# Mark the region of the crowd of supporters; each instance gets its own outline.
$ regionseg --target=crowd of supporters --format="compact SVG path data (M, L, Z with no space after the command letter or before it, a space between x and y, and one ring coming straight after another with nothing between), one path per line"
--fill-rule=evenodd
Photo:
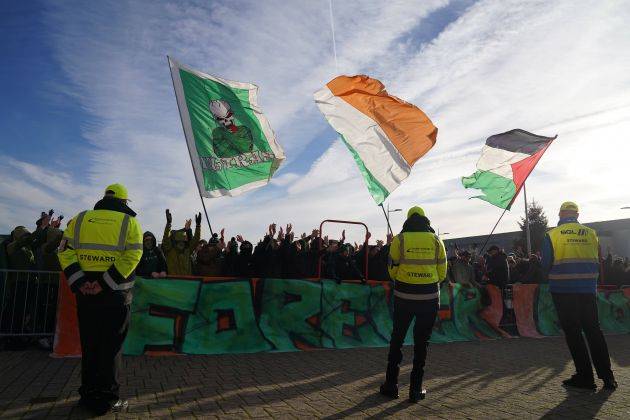
M201 238L201 214L195 215L194 226L192 219L186 220L182 228L174 229L171 213L166 209L166 225L160 242L152 232L145 232L143 256L136 270L137 275L156 278L171 276L298 278L317 277L321 266L321 277L337 280L366 280L366 275L372 280L388 280L387 258L393 235L388 235L385 240L377 240L375 244L369 244L370 233L363 244L347 243L344 231L339 239L321 238L318 229L297 235L290 223L282 227L272 223L261 238L252 239L237 235L227 238L223 229L206 240ZM450 249L447 280L452 283L459 283L466 287L479 287L491 283L501 288L514 283L545 283L546 279L539 254L525 255L521 249L508 253L493 244L481 255L475 250ZM61 223L64 216L54 217L52 210L41 214L32 233L25 226L17 226L8 238L0 244L0 269L31 271L60 271L56 250L63 236ZM602 260L602 275L599 283L615 285L630 285L630 264L627 258L614 257L609 250Z

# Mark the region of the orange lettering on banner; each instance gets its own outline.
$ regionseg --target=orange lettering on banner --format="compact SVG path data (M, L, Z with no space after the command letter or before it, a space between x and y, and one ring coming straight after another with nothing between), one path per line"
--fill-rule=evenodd
M516 319L517 328L521 336L533 338L544 338L544 336L539 333L534 318L534 304L538 287L536 284L516 284L512 286L513 294L513 303Z
M503 299L501 290L495 286L490 284L485 287L492 303L483 309L480 313L481 318L485 320L488 324L504 338L511 338L510 334L508 333L499 326L503 315Z
M76 308L76 300L67 283L65 275L61 274L60 279L57 307L57 317L53 350L52 357L81 357L81 349Z

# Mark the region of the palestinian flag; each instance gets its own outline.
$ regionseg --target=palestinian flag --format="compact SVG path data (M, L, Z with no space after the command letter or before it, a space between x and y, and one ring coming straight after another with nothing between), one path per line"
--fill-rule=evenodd
M480 158L477 164L477 170L473 175L462 178L462 183L465 188L473 188L482 190L483 195L472 197L482 199L500 208L509 209L527 178L551 143L558 136L548 137L536 135L520 129L515 129L510 131L492 136L487 139Z

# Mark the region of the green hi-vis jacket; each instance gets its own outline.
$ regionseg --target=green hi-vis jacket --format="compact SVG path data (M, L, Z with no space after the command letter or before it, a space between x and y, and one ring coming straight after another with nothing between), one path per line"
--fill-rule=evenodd
M72 291L76 293L87 279L85 272L103 272L102 276L99 276L98 281L105 290L122 291L133 288L135 277L134 271L141 258L143 251L142 229L136 219L128 214L111 210L90 210L81 212L69 222L58 252L59 261Z

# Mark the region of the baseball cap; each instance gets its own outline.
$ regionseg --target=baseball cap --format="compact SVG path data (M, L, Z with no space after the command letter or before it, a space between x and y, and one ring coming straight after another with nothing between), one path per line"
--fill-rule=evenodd
M122 184L116 183L117 184L112 184L105 188L105 195L108 195L118 199L124 200L128 200L128 194L127 190Z
M424 210L420 207L418 206L414 206L409 209L407 214L407 218L411 217L411 215L416 214L420 215L421 216L425 216Z
M560 208L561 211L570 211L579 212L579 209L577 204L573 202L569 201L562 203L561 207Z

